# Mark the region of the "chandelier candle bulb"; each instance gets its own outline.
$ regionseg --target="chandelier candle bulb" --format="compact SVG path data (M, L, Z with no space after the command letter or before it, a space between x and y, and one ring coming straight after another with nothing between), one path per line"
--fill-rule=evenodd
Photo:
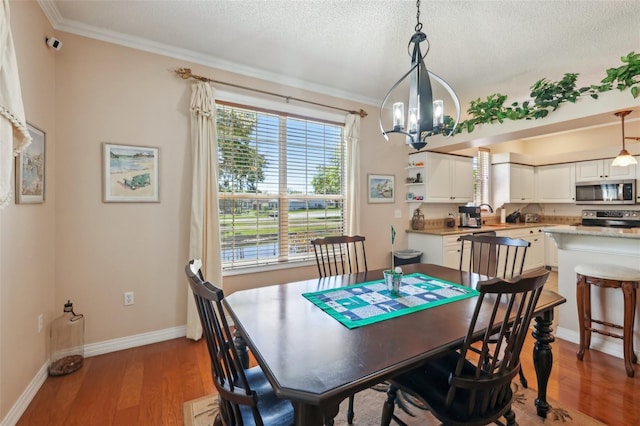
M418 109L416 108L410 108L409 111L409 117L408 130L410 134L416 134L418 131Z
M401 102L397 102L393 104L393 123L394 129L403 129L404 127L404 104Z
M433 103L433 125L434 127L438 127L443 126L444 122L444 104L443 100L435 100Z

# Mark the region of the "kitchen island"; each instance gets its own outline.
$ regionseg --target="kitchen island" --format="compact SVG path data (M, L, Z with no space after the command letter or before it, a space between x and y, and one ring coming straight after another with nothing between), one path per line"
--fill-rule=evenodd
M557 336L561 338L575 343L579 343L578 320L576 298L576 275L574 269L577 264L593 264L597 263L630 267L640 269L640 228L629 229L587 226L566 226L543 227L543 232L549 234L556 243L558 250L558 293L566 298L567 302L558 308L558 319ZM621 291L592 287L592 312L594 318L599 318L612 323L623 324L623 297ZM594 334L592 338L591 349L601 351L622 359L622 341ZM636 318L634 334L635 348L640 340L640 321Z

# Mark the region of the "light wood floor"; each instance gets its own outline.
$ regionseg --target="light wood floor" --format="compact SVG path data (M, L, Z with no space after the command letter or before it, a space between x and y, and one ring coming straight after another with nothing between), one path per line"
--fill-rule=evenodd
M203 341L195 342L183 338L88 358L81 369L67 376L48 378L17 425L83 426L132 425L182 425L182 402L212 393L213 387L210 375L208 355ZM640 367L636 367L636 378L626 377L622 360L594 351L588 352L581 363L575 356L577 345L559 340L552 344L554 363L548 390L548 396L559 401L564 406L576 409L610 425L640 425ZM535 387L535 375L531 358L534 340L529 338L522 356L523 367L530 384ZM548 284L553 289L552 279Z

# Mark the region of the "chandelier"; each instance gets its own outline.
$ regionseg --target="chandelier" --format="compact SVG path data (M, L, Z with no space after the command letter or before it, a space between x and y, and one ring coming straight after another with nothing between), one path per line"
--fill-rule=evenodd
M624 124L624 118L633 111L624 111L616 112L615 115L621 118L622 134L622 148L619 154L614 160L611 165L617 167L625 167L631 165L637 164L637 162L633 156L626 150L625 145L625 139L632 139L639 140L640 138L632 137L625 137Z
M391 88L381 104L379 121L380 129L385 139L389 140L388 133L398 133L406 135L406 142L418 151L427 145L426 138L436 134L452 135L457 127L460 117L460 103L458 98L451 86L438 76L427 69L424 60L429 51L430 45L426 35L422 31L422 24L420 20L420 0L416 1L417 10L415 32L408 43L408 51L411 58L411 68ZM395 102L392 107L393 128L385 131L382 122L382 112L388 99L393 92L407 77L410 81L408 112L405 128L405 119L404 102ZM451 127L450 123L445 124L444 104L442 100L433 100L432 87L430 77L446 89L455 104L456 112L456 119ZM426 42L426 50L423 56L420 46L421 42Z

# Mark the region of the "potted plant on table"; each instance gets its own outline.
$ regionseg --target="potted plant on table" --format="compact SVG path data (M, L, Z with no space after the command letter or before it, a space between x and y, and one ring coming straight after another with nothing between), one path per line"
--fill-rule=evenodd
M398 295L403 275L402 269L398 266L399 267L394 267L394 245L396 232L393 226L391 226L391 260L391 269L385 270L383 271L384 277L385 282L388 290L393 294Z

